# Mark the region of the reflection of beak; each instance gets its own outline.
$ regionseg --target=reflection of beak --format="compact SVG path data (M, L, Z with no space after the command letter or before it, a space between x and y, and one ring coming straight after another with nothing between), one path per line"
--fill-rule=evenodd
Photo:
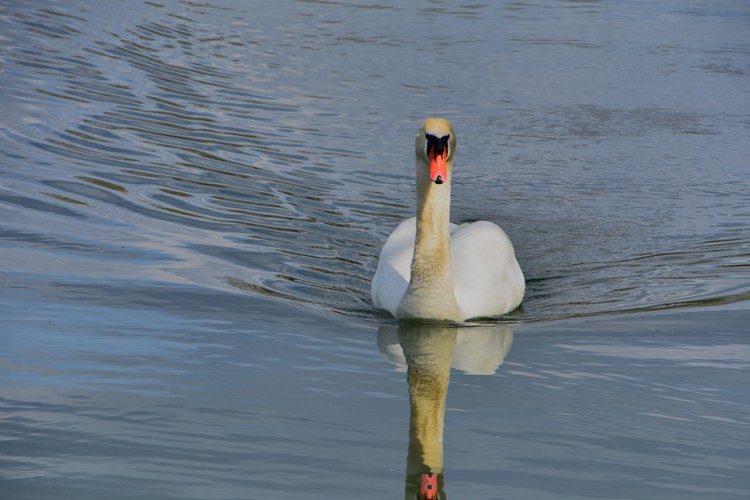
M432 146L429 151L429 158L430 176L433 182L437 184L441 184L447 180L447 149L443 147L442 152L436 153L436 148Z
M430 473L425 473L420 476L421 485L418 494L418 498L421 500L437 500L439 488L438 481L438 474Z

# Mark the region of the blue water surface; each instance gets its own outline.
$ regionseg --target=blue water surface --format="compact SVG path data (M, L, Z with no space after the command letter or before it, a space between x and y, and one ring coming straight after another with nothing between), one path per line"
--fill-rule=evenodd
M427 381L435 401L445 395L441 482L448 497L487 499L746 499L750 493L750 390L750 141L750 6L739 0L704 2L499 1L490 3L322 1L251 2L234 0L129 2L24 0L0 4L0 494L10 499L249 499L414 498L420 461L414 459L415 388ZM436 329L399 325L370 304L369 287L380 247L398 222L414 213L413 138L421 120L434 114L452 119L458 138L452 208L453 221L489 220L501 225L512 239L527 281L525 301L517 312L479 325Z

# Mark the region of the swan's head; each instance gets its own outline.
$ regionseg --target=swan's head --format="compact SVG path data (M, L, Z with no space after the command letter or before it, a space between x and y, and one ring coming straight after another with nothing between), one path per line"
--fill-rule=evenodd
M449 177L456 146L456 138L451 124L448 120L441 118L429 118L422 123L417 135L415 145L415 151L418 159L422 160L429 168L430 179L437 184L441 184L447 181Z

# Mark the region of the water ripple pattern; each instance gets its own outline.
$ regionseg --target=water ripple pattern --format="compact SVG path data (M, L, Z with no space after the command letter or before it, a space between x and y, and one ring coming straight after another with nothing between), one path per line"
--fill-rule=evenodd
M334 314L379 318L370 305L368 288L379 247L395 225L413 212L411 140L414 128L426 114L445 114L454 120L460 137L453 216L459 222L485 218L503 225L514 240L530 286L519 318L527 320L742 302L750 297L747 137L750 121L746 102L736 105L750 55L739 34L711 47L649 45L649 38L625 48L596 32L573 33L564 26L571 16L597 16L596 4L556 11L557 37L529 36L522 30L534 17L521 8L478 6L420 8L303 2L255 14L252 7L237 4L145 3L134 9L114 3L84 3L66 8L28 3L2 7L3 59L2 144L0 202L5 213L0 231L18 279L78 282L89 280L195 285L300 304ZM646 96L634 105L616 96L639 91L627 68L608 68L624 50L635 50L646 64L665 65L660 77L674 79L670 95ZM685 96L706 91L711 81L723 86L726 94L705 106ZM429 28L440 19L475 28L437 35ZM538 87L550 77L567 84L567 96L549 95ZM425 80L422 68L439 68L450 57L451 78ZM484 31L489 18L515 19L510 32ZM567 70L551 63L556 56L576 62ZM538 58L533 67L519 59L521 50ZM483 53L483 64L454 55ZM721 23L700 19L707 29L721 30ZM598 79L599 86L584 89L586 78ZM507 73L523 67L530 75Z
M38 216L62 218L49 234L25 234L21 217L10 217L5 239L54 239L57 246L77 250L67 253L66 259L76 260L85 245L108 246L124 243L136 255L146 247L150 256L134 261L116 262L120 279L150 274L161 280L236 287L245 292L266 294L333 310L366 309L367 279L377 241L367 227L379 197L389 206L383 192L361 201L368 182L354 178L350 166L358 157L359 131L337 131L335 144L316 120L309 98L291 93L281 98L269 94L256 78L270 67L249 57L241 26L233 33L213 33L212 28L154 7L158 20L94 31L85 19L42 8L10 16L9 22L19 24L13 32L34 31L32 50L20 41L10 51L12 63L27 75L44 74L41 89L29 78L11 78L13 125L3 129L5 141L18 151L12 157L13 186L5 186L2 200L12 209L36 209ZM143 269L146 259L160 261L158 271ZM59 38L68 39L67 53L61 55ZM71 219L86 232L70 231ZM98 258L100 267L114 264ZM22 168L32 162L36 168ZM51 113L60 120L46 118Z

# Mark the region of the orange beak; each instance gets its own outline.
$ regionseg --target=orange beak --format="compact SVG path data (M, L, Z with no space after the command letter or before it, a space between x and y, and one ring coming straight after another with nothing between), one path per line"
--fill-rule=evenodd
M437 184L441 184L446 181L448 177L447 170L447 148L443 149L442 154L436 154L434 146L430 148L428 156L429 160L430 176L433 182Z

